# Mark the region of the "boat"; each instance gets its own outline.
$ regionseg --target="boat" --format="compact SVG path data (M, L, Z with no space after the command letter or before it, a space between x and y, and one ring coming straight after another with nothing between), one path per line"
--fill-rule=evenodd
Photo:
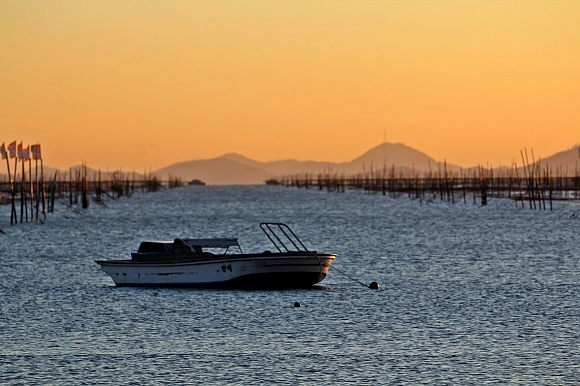
M198 179L194 179L190 181L189 180L188 185L206 186L206 183Z
M259 224L261 229L276 249L255 253L244 253L236 238L177 238L171 241L143 241L136 252L131 252L131 260L94 260L112 279L117 287L200 287L245 288L306 288L314 286L325 278L337 254L331 253L321 253L308 249L287 224L274 222L264 222Z

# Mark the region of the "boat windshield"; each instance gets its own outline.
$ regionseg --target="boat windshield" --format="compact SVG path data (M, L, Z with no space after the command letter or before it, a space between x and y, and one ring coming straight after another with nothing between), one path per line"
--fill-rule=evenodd
M191 248L195 252L210 252L216 254L227 254L231 247L235 247L242 254L242 250L236 238L215 238L213 239L176 239L176 241L179 240Z
M167 244L169 243L162 242L146 241L141 243L139 247L137 252L140 253L167 253L168 249L167 248Z

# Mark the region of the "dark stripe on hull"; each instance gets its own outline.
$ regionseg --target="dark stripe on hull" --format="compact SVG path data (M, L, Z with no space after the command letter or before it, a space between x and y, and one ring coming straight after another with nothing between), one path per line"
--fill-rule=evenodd
M290 289L309 288L323 280L327 274L318 272L314 273L286 273L265 273L245 275L228 281L215 283L164 283L160 284L156 283L121 283L116 285L120 287L146 287L169 288L225 288L256 289Z

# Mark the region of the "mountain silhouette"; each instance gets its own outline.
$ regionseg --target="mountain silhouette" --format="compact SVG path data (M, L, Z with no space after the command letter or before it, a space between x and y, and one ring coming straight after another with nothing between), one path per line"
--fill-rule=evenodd
M549 157L539 160L543 165L547 165L551 168L559 168L557 170L553 169L555 173L557 171L562 175L578 175L580 172L580 144L567 150L559 152Z
M426 154L401 143L394 144L385 142L369 150L362 155L347 163L339 164L344 170L346 174L354 174L366 171L375 170L379 171L384 170L389 170L394 167L398 170L412 171L413 170L422 172L437 168L437 161Z
M400 143L382 143L349 162L340 163L313 161L283 160L264 162L255 161L237 153L228 153L214 159L187 161L173 164L158 170L154 173L162 179L169 175L181 178L185 181L199 179L211 185L236 184L261 184L269 178L300 174L315 174L324 173L350 175L372 170L380 171L394 167L399 171L403 170L407 171L412 170L422 172L437 168L437 161L422 152Z
M270 178L310 174L315 176L319 174L325 174L351 176L369 172L390 173L394 170L399 175L407 176L429 172L442 171L443 164L424 153L401 143L390 143L384 142L348 162L338 163L318 161L300 161L292 159L266 162L256 161L236 153L227 153L217 158L185 161L170 165L152 172L158 179L180 178L184 183L196 179L211 185L249 185L262 184ZM575 145L569 149L539 160L544 169L547 165L556 175L578 175L580 171L580 145ZM81 166L78 165L63 171L45 166L44 172L47 179L58 171L61 177L71 172L77 173ZM140 178L143 174L131 172L121 173L122 178ZM458 165L446 164L447 170L456 172L461 169ZM462 168L465 173L478 173L477 165L470 168ZM101 171L101 178L107 179L117 172ZM90 178L96 179L97 172L89 167L87 171ZM517 162L518 166L522 168L522 162Z
M214 185L233 184L231 185L258 184L263 183L268 177L268 172L263 168L259 167L260 163L241 156L229 154L217 158L202 160L187 161L174 164L158 170L154 173L162 180L167 176L179 177L185 181L189 181L195 179L199 179L207 184Z

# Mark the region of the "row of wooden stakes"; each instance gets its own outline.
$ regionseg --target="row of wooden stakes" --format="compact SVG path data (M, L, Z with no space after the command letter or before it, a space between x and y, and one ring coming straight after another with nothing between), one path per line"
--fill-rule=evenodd
M153 174L144 174L113 172L114 173L89 172L84 162L80 168L70 169L68 173L62 173L56 172L45 180L44 174L25 173L9 179L0 179L0 204L11 205L11 225L19 223L34 221L44 221L49 213L54 212L55 201L60 201L69 207L78 206L84 209L88 208L91 201L104 206L106 198L117 199L123 196L131 196L135 191L148 192L158 191L164 186L171 188L182 186L181 178L169 176L168 181L162 181Z
M422 202L430 202L436 199L444 200L454 203L471 201L475 204L486 206L491 198L502 198L514 200L516 207L535 209L552 209L554 200L580 200L580 175L577 171L572 177L553 173L548 166L542 166L538 163L523 168L497 169L480 167L467 171L452 172L443 167L438 172L420 173L399 172L394 166L388 171L372 171L349 176L337 173L303 174L290 175L269 179L266 184L306 188L325 189L329 191L343 192L347 189L358 189L370 193L389 195L395 198L404 195Z

